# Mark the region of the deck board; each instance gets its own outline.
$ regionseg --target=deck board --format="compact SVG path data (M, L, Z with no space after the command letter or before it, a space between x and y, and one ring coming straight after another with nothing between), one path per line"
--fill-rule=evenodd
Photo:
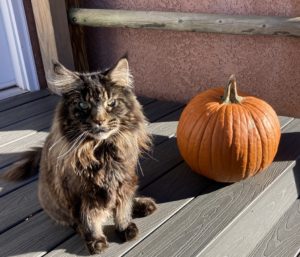
M29 218L28 219L12 228L0 236L0 256L14 256L19 255L31 257L36 256L42 256L56 246L62 241L67 240L72 234L73 236L73 231L64 227L60 225L55 224L44 212L41 212Z
M13 124L4 128L0 129L0 148L19 140L37 133L37 131L44 130L50 127L51 122L53 117L53 111L47 111L49 112L42 113L38 115L34 116L22 121L15 124Z
M0 108L0 112L11 109L18 106L34 101L38 99L43 98L51 94L50 93L48 90L41 90L39 91L30 93L26 93L12 97L9 98L4 100L1 100Z
M35 181L22 187L18 190L13 192L6 196L0 198L0 204L1 208L0 213L0 221L1 219L0 228L0 235L4 231L11 227L15 224L20 223L32 214L42 209L38 201L37 190L37 181Z
M255 249L257 242L261 241L284 214L298 196L297 186L294 171L295 165L294 163L286 170L272 183L272 187L266 189L263 196L249 204L239 215L238 218L234 219L228 227L222 231L222 233L212 241L206 249L201 252L201 255L209 257L214 257L218 255L225 256L230 254L231 257L236 257L247 256ZM299 179L300 175L296 178Z
M278 222L266 236L257 246L249 256L250 257L258 257L256 256L264 257L268 257L297 256L300 252L300 199L297 199L284 215L280 219Z
M176 132L178 121L184 105L172 102L157 101L149 98L138 97L150 122L148 129L154 137L154 148L151 159L147 156L141 160L142 171L139 171L140 179L140 193L155 198L160 208L151 216L135 220L140 230L139 239L122 244L116 236L111 220L106 224L105 229L111 246L100 256L195 256L201 253L206 254L200 256L215 256L234 253L230 246L226 248L227 240L237 234L246 238L251 232L248 227L243 233L242 228L249 224L255 224L255 219L251 218L251 213L263 218L271 216L265 229L255 230L261 243L257 246L254 240L246 255L271 251L281 253L280 250L271 247L275 237L267 230L283 227L285 209L294 202L300 190L300 185L293 181L293 172L297 166L295 160L300 153L297 147L300 143L300 121L294 118L279 116L281 127L283 131L279 152L275 160L267 171L252 178L230 185L220 184L193 173L182 160L176 144ZM18 183L9 183L0 181L0 206L5 207L0 210L0 256L20 255L25 256L86 256L87 252L81 239L73 231L54 224L42 210L37 199L37 176L26 181ZM30 97L28 93L25 101L20 98L13 104L6 101L4 107L0 104L0 173L12 163L20 158L20 154L34 145L41 144L47 135L57 97L45 92ZM290 234L285 232L292 242L296 242L297 225ZM242 241L235 250L240 254L247 241ZM267 212L260 213L270 201L275 202ZM294 215L287 214L288 219L296 220ZM279 208L281 211L272 216L273 211ZM284 246L290 245L283 237ZM44 106L38 111L36 107L40 105ZM16 115L17 111L22 111L20 115ZM293 250L297 244L293 243ZM277 201L271 201L275 197Z
M291 136L283 136L279 149L278 157L265 172L243 181L226 186L216 191L213 185L208 194L199 196L194 200L181 212L171 220L167 222L127 254L129 256L138 256L141 252L146 256L195 256L203 251L211 241L215 239L222 231L228 227L237 216L254 201L259 197L261 193L289 167L296 161L294 161L300 153L299 144L300 146L300 136L293 133L300 131L300 125L299 120L294 120L283 129L285 135L293 135Z
M10 109L0 112L0 128L3 128L26 119L34 116L48 111L53 110L58 101L59 98L55 96L48 96L43 98L42 98Z

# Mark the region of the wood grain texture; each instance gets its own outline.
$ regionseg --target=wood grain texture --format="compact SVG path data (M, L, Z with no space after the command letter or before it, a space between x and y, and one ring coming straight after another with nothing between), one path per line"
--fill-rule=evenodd
M30 92L15 96L8 99L1 100L0 103L0 112L13 108L38 99L41 98L48 96L50 94L48 90L39 90L41 91L31 92Z
M181 212L163 225L146 239L128 253L128 256L141 256L142 253L145 256L195 256L201 253L201 251L225 229L251 204L262 196L266 189L273 185L273 183L278 178L289 168L295 164L295 160L300 153L299 145L300 141L299 130L300 132L300 124L299 120L295 120L287 126L284 129L278 154L271 166L264 172L252 178L226 186L218 190L211 188L209 193L199 196L194 200Z
M65 1L55 0L31 0L34 16L39 42L43 63L45 73L47 82L50 80L53 74L53 68L52 70L53 61L59 61L67 67L72 70L74 70L74 63L68 25L65 3ZM48 85L54 93L57 90L48 83Z
M260 256L261 257L271 257L294 256L299 256L300 248L300 201L298 198L286 213L282 216L278 222L272 229L264 239L258 244L256 248L249 256L254 257Z
M37 192L37 182L35 181L13 192L7 196L0 198L0 207L1 205L0 214L0 235L4 231L13 226L14 224L19 223L24 220L32 214L41 209L41 207L38 201Z
M69 23L70 40L72 48L72 51L74 59L74 63L76 71L84 72L89 71L89 67L87 54L85 41L85 37L84 30L82 26L77 26L71 23ZM65 0L66 10L66 11L72 7L80 7L80 4L81 0Z
M0 168L1 168L8 165L13 163L21 158L23 153L28 150L34 147L42 146L49 132L45 131L41 131L37 133L36 133L31 136L26 137L0 148Z
M279 116L278 115L281 127L281 130L291 122L295 119L293 117Z
M2 112L0 112L0 128L2 128L21 121L34 116L54 109L55 106L58 101L58 97L54 96L50 96L31 102L25 104Z
M162 137L168 137L175 136L177 128L179 118L181 113L183 109L181 108L177 110L168 115L167 115L160 119L156 121L151 123L151 126L149 126L149 131L152 135Z
M248 256L256 247L257 243L261 241L284 214L299 195L295 174L295 163L283 172L263 194L260 198L254 201L241 212L238 217L233 220L230 225L225 229L202 251L197 255L211 257L224 256L239 257ZM300 174L297 178L299 183ZM258 257L263 255L254 255ZM300 245L300 240L298 245Z
M69 10L69 19L75 24L86 26L105 27L138 28L183 31L233 34L250 35L255 35L259 34L268 35L293 36L300 36L300 22L299 17L283 17L261 16L249 16L233 15L215 14L193 13L171 12L145 11L116 10L102 9L93 9L73 8Z
M0 148L6 146L4 145L10 144L16 141L32 135L36 133L41 130L49 128L51 125L54 111L52 110L47 112L36 115L27 119L11 125L4 128L0 129Z
M34 181L37 180L38 177L36 176L33 177L22 181L15 182L11 182L2 180L0 180L0 197L2 197L24 186L25 185ZM3 172L2 168L0 171L1 172Z
M28 257L35 256L42 256L62 241L67 239L73 232L71 230L59 225L57 225L51 220L48 217L45 213L42 212L30 217L20 224L12 228L0 236L0 256L17 256L19 255Z

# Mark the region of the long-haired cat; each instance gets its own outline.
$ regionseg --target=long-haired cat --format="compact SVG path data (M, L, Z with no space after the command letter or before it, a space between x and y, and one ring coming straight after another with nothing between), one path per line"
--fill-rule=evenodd
M14 180L23 179L35 174L40 167L38 192L39 200L43 208L50 217L61 224L73 227L84 239L90 254L98 253L108 246L107 240L102 229L103 224L109 216L113 216L117 232L126 241L135 238L138 232L138 227L132 221L132 213L141 216L146 216L152 213L157 207L152 198L136 197L138 178L136 172L138 159L141 153L149 148L151 141L146 129L146 121L141 108L132 89L132 80L126 57L122 58L113 68L104 72L98 72L83 74L70 71L58 63L54 64L55 77L52 82L62 97L57 107L50 133L47 138L42 149L35 149L27 153L23 160L16 163L13 168L4 175L6 179Z

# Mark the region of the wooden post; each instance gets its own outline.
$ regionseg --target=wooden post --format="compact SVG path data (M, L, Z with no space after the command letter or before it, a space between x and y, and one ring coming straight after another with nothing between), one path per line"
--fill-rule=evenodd
M283 17L261 16L242 16L234 15L212 14L190 13L168 12L146 11L136 11L97 9L78 9L74 8L69 10L69 19L75 24L87 26L113 27L132 28L156 29L169 30L198 32L221 33L231 34L254 35L258 34L269 35L292 36L300 36L300 17Z
M37 31L41 53L44 67L45 74L47 82L51 79L53 73L52 66L52 61L60 61L64 65L70 69L74 70L74 63L68 25L65 2L60 0L31 0ZM48 83L49 88L55 92L57 91Z
M69 23L69 27L71 42L73 53L75 69L78 71L84 72L89 71L89 67L88 63L86 47L85 43L84 28L81 26L76 25L71 23ZM71 8L72 7L74 7L78 8L80 5L81 0L65 0L67 10Z

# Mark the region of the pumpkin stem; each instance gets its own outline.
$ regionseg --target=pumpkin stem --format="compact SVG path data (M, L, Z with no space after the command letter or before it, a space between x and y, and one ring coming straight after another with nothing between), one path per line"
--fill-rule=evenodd
M235 75L233 74L232 74L229 79L228 83L224 91L224 95L222 98L222 103L241 103L243 97L239 96L237 92L236 79Z

